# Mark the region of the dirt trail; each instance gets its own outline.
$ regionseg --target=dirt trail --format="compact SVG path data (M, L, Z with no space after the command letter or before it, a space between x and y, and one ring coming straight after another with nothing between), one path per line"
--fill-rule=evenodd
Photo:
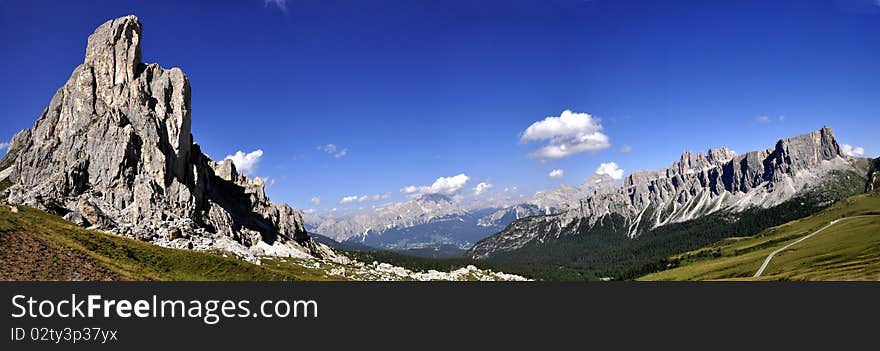
M89 256L58 245L37 235L23 231L15 232L0 233L0 263L2 267L0 271L0 280L29 281L41 281L50 280L71 281L84 280L95 281L120 280L119 276L103 266L97 261Z
M803 237L776 250L769 254L765 260L762 265L754 275L755 278L760 277L774 256L779 253L802 241L803 241L821 232L839 222L850 219L859 218L870 217L874 217L877 215L863 215L861 216L855 216L837 219L832 221L827 225L812 233Z

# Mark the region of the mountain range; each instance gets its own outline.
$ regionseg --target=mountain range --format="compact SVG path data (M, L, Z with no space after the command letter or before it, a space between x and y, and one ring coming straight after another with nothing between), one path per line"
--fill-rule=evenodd
M399 251L424 256L434 256L439 251L448 252L440 256L455 256L469 249L478 241L503 229L517 219L533 216L558 213L567 210L594 189L614 186L615 180L605 174L592 176L577 187L566 185L547 191L539 192L525 200L509 200L499 203L478 203L466 205L460 203L450 196L438 193L421 195L406 201L392 203L351 215L336 217L330 215L306 214L304 218L307 230L330 238L341 243L356 244L374 248Z
M577 186L565 185L515 200L463 204L452 195L427 193L355 214L340 216L299 213L288 205L274 203L267 197L265 180L241 175L232 160L214 161L204 154L191 133L192 112L190 79L179 69L143 63L141 52L142 24L135 16L128 16L104 22L88 39L84 60L55 94L32 128L16 133L0 163L0 201L4 216L39 222L45 218L29 209L21 216L17 206L36 208L93 231L74 231L86 243L96 230L176 249L229 253L255 264L263 258L297 260L298 268L332 265L333 272L322 272L321 277L378 277L382 279L523 279L467 266L473 263L543 279L631 279L669 267L668 258L735 236L750 236L774 226L807 217L851 196L880 189L880 161L845 155L829 126L802 135L781 139L769 148L739 154L723 146L700 153L685 152L665 169L633 172L620 182L605 174L592 176ZM459 273L419 272L377 262L366 264L346 257L387 257L419 268L443 266ZM387 252L353 253L353 251L389 250L433 258L463 256L459 261L416 260ZM11 220L8 228L25 231L24 221ZM55 225L54 239L63 238L64 225ZM78 252L83 261L93 260L88 253ZM733 136L719 134L719 140Z
M527 217L515 221L502 231L479 242L468 253L468 257L513 265L552 266L592 270L597 274L629 276L660 262L670 253L686 251L726 237L753 235L756 231L814 213L845 197L864 192L871 170L871 160L843 155L831 129L827 126L810 133L780 140L771 148L738 155L726 148L712 149L705 153L685 153L667 168L654 171L640 171L627 176L623 185L596 189L579 201L575 207L557 214Z

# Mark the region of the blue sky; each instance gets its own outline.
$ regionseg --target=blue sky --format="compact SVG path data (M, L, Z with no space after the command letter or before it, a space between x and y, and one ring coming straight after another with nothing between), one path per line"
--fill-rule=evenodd
M880 101L880 8L874 0L805 1L628 1L624 0L420 1L237 0L220 2L148 1L0 1L0 61L5 73L0 89L0 140L8 140L17 130L29 128L83 57L87 36L105 20L134 12L144 24L143 60L184 69L193 86L193 135L204 151L217 160L238 152L262 151L252 175L270 179L269 196L301 208L356 208L406 198L402 190L450 192L471 198L478 183L493 184L480 197L514 187L525 193L584 180L603 163L613 162L626 172L667 166L686 150L699 151L725 145L739 152L769 147L778 139L831 125L840 142L863 148L867 157L880 154L877 132ZM584 151L553 159L534 154L543 148L566 144ZM527 128L570 109L570 125L553 119L526 134ZM368 198L341 205L343 197Z

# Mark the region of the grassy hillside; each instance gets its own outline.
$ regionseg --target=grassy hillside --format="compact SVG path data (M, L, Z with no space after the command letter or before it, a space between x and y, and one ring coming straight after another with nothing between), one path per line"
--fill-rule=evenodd
M5 267L0 273L0 280L336 280L345 278L330 272L343 266L325 263L318 266L283 259L263 260L263 265L255 265L215 252L197 252L164 248L148 243L78 227L56 216L26 207L18 207L15 213L5 204L0 209L0 260ZM764 230L752 237L726 239L693 251L668 257L663 262L667 270L643 276L643 280L683 280L750 279L770 252L818 229L835 219L868 214L880 214L880 193L852 196L814 215ZM880 217L843 221L775 256L760 279L773 280L787 279L796 280L880 280ZM476 262L465 259L438 260L412 257L388 252L354 252L349 255L366 262L386 262L416 270L451 270ZM534 273L527 269L487 265L492 268L519 273ZM349 273L349 279L366 279L370 277ZM582 270L572 270L571 274L583 274ZM696 226L699 230L712 227Z
M380 251L364 253L352 252L346 254L367 263L353 262L344 263L295 258L261 257L261 265L248 263L223 252L201 252L164 248L156 245L102 232L84 229L70 223L57 216L27 207L15 207L15 212L7 205L0 205L0 260L4 267L0 272L0 280L153 280L218 281L223 280L256 281L305 280L313 281L332 280L498 280L507 278L496 273L483 270L468 270L454 274L430 274L429 269L452 271L468 266L471 262L467 260L433 260ZM404 272L400 264L411 270ZM389 261L399 267L386 265Z
M817 213L826 208L835 200L849 197L864 191L865 177L849 172L836 174L815 188L774 207L768 208L754 208L738 213L721 211L686 222L668 224L651 230L634 239L626 238L627 221L619 215L611 215L604 218L596 226L590 227L585 224L578 228L566 228L567 232L577 233L542 242L532 242L517 250L497 253L487 260L499 269L543 280L597 280L601 279L632 280L649 273L659 271L676 264L669 257L698 249L729 237L757 235L766 229Z
M212 280L328 280L324 270L310 270L297 265L282 265L274 264L259 266L217 253L198 252L165 248L148 243L78 227L56 216L27 207L17 207L18 212L14 213L8 205L1 205L0 210L0 258L4 265L0 278L4 280L184 280L189 281Z
M641 277L640 280L713 280L717 279L802 280L880 280L880 217L857 218L842 221L774 256L761 278L751 278L771 252L819 229L836 219L861 215L880 215L880 193L858 195L845 199L814 215L765 230L755 236L742 238L729 238L703 248L668 258L669 264L673 268Z

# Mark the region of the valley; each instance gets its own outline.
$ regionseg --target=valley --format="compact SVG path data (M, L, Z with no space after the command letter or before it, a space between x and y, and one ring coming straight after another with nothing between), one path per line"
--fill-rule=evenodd
M248 262L230 252L218 249L199 251L161 247L150 243L79 227L59 217L28 207L2 205L0 211L0 257L7 266L0 273L0 280L31 280L50 281L54 280L219 281L313 281L368 280L391 281L441 281L446 280L467 281L526 280L518 276L475 267L471 261L439 266L411 265L407 268L371 259L365 263L352 259L345 255L363 259L369 257L341 254L325 259L293 257L259 256L255 262ZM380 260L388 256L374 257Z
M418 195L407 201L392 203L342 216L308 213L304 215L305 227L311 233L323 236L338 242L337 247L364 247L381 250L389 250L422 257L445 258L463 256L479 241L499 232L516 220L533 216L557 214L573 209L581 198L588 196L592 191L616 186L616 181L607 175L597 174L586 179L578 186L564 184L556 188L537 192L532 196L502 199L485 203L463 204L449 196L435 193Z
M874 193L854 196L843 200L817 214L766 229L751 237L732 237L683 254L672 256L668 260L671 268L643 276L640 280L880 280L880 216L880 195ZM795 242L798 243L776 254L759 276L755 276L769 255L775 251ZM803 239L808 235L828 226L815 236ZM840 221L831 226L827 225L835 221Z
M494 186L485 179L466 197L467 174L439 178L432 185L405 185L394 202L392 192L346 196L338 201L350 211L303 210L270 199L267 192L276 180L252 175L256 162L239 152L217 162L205 153L192 135L192 85L183 70L143 62L141 42L144 32L140 20L132 15L105 21L87 38L85 55L30 128L19 131L3 147L8 150L0 161L0 231L4 261L11 264L2 279L17 280L557 280L569 281L758 279L762 280L877 279L877 224L880 159L864 158L864 149L840 143L830 125L781 139L764 148L740 154L723 145L700 152L685 151L665 168L626 173L614 162L603 163L577 186L560 182L566 174L562 168L545 173L550 185L530 194L508 194L493 199L476 197ZM550 158L568 157L567 145L591 142L604 149L609 146L600 118L567 110L534 123L520 134L520 142L547 141ZM349 152L330 144L317 149L338 160ZM743 136L719 132L719 144ZM262 157L262 149L246 155ZM534 163L543 168L547 158Z

